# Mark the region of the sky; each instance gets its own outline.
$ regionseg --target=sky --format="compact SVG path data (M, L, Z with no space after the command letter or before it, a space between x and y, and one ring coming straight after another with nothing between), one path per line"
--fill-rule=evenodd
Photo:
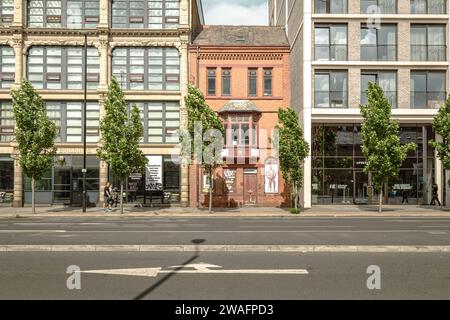
M268 15L267 0L202 0L204 14L205 20L205 24L212 25L268 25Z

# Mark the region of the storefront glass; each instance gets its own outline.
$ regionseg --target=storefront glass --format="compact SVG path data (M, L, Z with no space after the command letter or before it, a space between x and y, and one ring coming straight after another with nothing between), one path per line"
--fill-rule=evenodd
M13 200L13 196L14 174L14 161L8 156L0 156L0 205L4 203L9 205Z
M366 161L362 153L360 134L361 127L357 124L337 125L324 124L313 126L312 159L313 163L312 176L312 204L367 204L372 197L372 202L376 201L378 195L375 191L372 195L368 175L363 172ZM391 204L420 204L429 202L431 195L431 186L434 175L433 149L427 143L433 136L431 126L404 126L400 127L399 137L402 144L412 142L417 144L417 148L409 153L401 168L399 175L389 181L385 202Z

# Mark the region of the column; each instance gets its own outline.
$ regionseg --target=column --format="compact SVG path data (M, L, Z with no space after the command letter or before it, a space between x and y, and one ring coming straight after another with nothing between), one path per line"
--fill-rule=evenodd
M103 207L104 203L103 192L103 188L105 187L106 183L108 180L108 166L106 162L101 160L99 162L99 202L98 200L99 207ZM104 95L100 93L99 101L100 119L102 119L104 115ZM100 137L101 133L100 132L99 138L102 138Z
M106 92L108 87L109 73L108 71L109 67L109 47L108 36L106 35L101 35L99 40L98 51L99 49L100 61L100 69L99 82L99 86L98 88L99 92Z
M28 3L26 1L22 0L14 0L14 18L12 26L18 27L23 26L24 19L23 18L25 14L26 3Z
M14 50L15 58L15 86L19 86L22 80L23 76L24 59L23 46L23 42L21 36L22 35L15 35L14 34L13 39L10 43Z
M180 130L187 130L188 120L187 112L185 103L184 98L187 93L188 77L188 52L187 48L188 44L188 36L181 36L180 57L180 79L181 89L180 112ZM180 192L181 190L180 205L183 206L189 206L189 165L187 159L182 159L180 167Z
M180 14L179 21L180 27L182 26L188 28L189 26L189 20L190 16L189 9L188 11L189 5L188 0L181 0L180 3Z
M312 42L312 1L304 1L303 4L304 19L303 26L303 111L303 119L304 139L310 144L309 153L311 155L312 114L311 106L312 98L312 86L311 82L312 72L312 67L311 63L312 59L312 48L311 50ZM302 200L304 208L311 208L311 171L312 169L311 156L308 156L304 162L304 171Z
M109 18L110 14L109 16L110 10L109 11L111 0L100 0L100 14L98 28L108 28L110 19Z
M14 182L13 201L12 206L16 208L24 206L23 205L23 171L18 159L14 159Z

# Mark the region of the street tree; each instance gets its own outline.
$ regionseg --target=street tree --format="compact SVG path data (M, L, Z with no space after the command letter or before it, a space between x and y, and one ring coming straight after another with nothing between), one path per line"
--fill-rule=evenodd
M298 116L294 110L290 108L284 109L280 108L278 111L278 124L276 128L279 130L279 136L277 140L278 144L278 154L281 171L284 179L289 186L291 191L291 195L294 202L294 209L296 213L298 211L299 196L303 181L303 168L304 160L309 154L309 144L303 137L303 131L299 123Z
M195 160L202 165L203 169L208 173L209 185L208 189L209 193L209 212L212 212L212 190L214 183L214 179L213 174L215 169L223 163L221 151L223 147L223 136L225 131L223 123L215 111L208 106L202 93L195 87L189 84L188 89L188 93L184 98L188 113L188 131L186 135L181 135L182 141L182 153L185 157L189 157Z
M399 136L399 126L397 122L391 118L391 107L380 86L373 83L369 83L367 93L368 101L367 105L359 105L363 118L361 133L362 150L367 162L363 170L366 174L371 173L374 186L379 193L379 212L382 212L383 185L387 183L389 179L398 175L400 168L408 153L416 148L416 143L410 143L402 145Z
M442 105L433 120L432 127L435 134L439 135L440 139L433 139L429 142L432 147L436 150L438 158L442 161L443 166L445 170L450 170L450 95L449 95L444 105ZM450 186L450 180L446 177L447 184Z
M104 103L105 114L100 123L101 137L101 145L97 152L98 158L106 162L113 176L117 178L120 184L120 211L123 215L123 185L131 173L139 172L143 172L148 161L139 147L140 140L143 135L143 126L140 120L139 110L136 105L132 105L130 116L127 115L127 106L122 89L120 87L115 77L113 77L106 97Z
M19 154L19 162L25 175L31 179L32 201L32 212L36 214L35 203L35 185L52 166L56 150L54 143L57 133L56 125L47 117L44 102L28 80L23 80L19 88L13 89L11 93L13 102L13 113L16 126L15 133L15 137Z

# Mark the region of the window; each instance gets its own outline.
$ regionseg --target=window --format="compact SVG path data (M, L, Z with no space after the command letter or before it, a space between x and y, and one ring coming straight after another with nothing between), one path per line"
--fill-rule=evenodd
M12 24L14 16L14 0L0 0L0 25L3 26L8 26Z
M113 49L112 66L112 70L113 74L121 85L123 89L127 90L176 91L180 89L179 79L180 69L179 53L176 48L154 47L149 48L131 47L122 47Z
M231 69L222 69L222 95L226 96L231 95Z
M272 96L272 70L271 68L263 69L264 77L264 96Z
M207 71L207 91L208 95L215 95L216 93L216 69L210 68L208 68Z
M0 143L8 142L14 139L14 118L12 108L12 102L8 102L2 101L0 103Z
M397 57L397 41L396 37L397 27L394 25L382 25L380 29L369 28L362 24L361 29L361 38L360 42L361 46L361 61L396 61Z
M410 2L411 14L445 14L446 12L446 7L445 0L411 0Z
M54 122L58 129L57 142L82 143L82 126L83 128L82 118L83 102L62 102L46 101L46 115ZM92 102L88 101L86 107L86 143L97 143L99 138L99 106L98 102Z
M127 0L112 0L112 28L147 29L177 29L179 24L179 10L180 0L135 0L131 1Z
M446 72L444 71L429 72L423 71L411 71L411 108L426 108L431 109L438 108L445 102L446 96Z
M248 70L248 95L251 96L256 96L257 94L257 69L256 69L253 68Z
M100 0L28 0L28 27L47 28L96 28L99 21L99 10Z
M361 0L360 9L360 13L365 14L371 14L376 13L371 9L375 7L379 8L377 13L384 14L395 14L397 11L397 1L395 0Z
M347 13L347 0L315 0L315 13L322 14L342 14Z
M14 52L13 48L6 46L0 48L0 88L7 89L11 88L14 83L15 73L15 59Z
M130 103L128 107L128 112L130 112L132 104L134 104L140 109L140 116L144 129L144 136L140 143L168 143L175 144L179 142L179 137L178 132L180 124L180 117L179 113L180 111L179 102L137 102L133 103Z
M347 72L339 71L332 71L330 72L316 72L315 77L315 108L348 108L347 95Z
M315 28L315 60L334 61L343 61L347 60L347 26L343 25L317 25Z
M397 108L397 76L396 72L374 72L361 72L361 104L368 104L367 94L368 84L370 82L378 84L380 86L392 108Z
M445 25L411 25L411 61L446 61L446 54Z
M41 47L37 46L31 48L29 51L27 67L28 79L36 89L82 89L84 81L83 77L84 73L83 62L84 48L80 47ZM87 89L97 89L99 80L99 57L97 48L87 48L88 61L87 68Z
M228 147L237 147L242 146L249 147L247 146L256 147L257 145L257 124L254 118L251 114L241 113L243 114L228 114L225 120L226 131L225 144Z

